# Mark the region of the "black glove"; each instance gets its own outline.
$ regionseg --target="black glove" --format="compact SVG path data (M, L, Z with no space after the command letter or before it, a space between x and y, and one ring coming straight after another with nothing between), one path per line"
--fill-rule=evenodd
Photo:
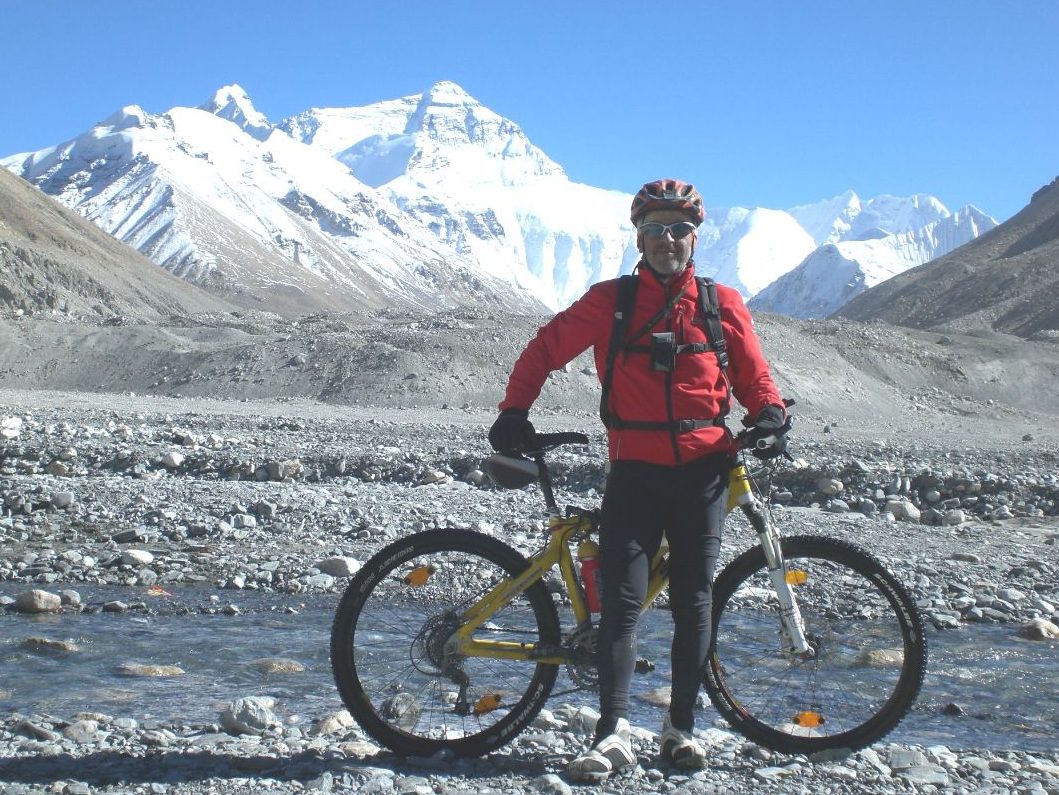
M787 445L786 434L790 429L791 425L790 418L786 416L784 409L776 405L766 405L749 424L745 437L751 452L754 456L762 460L767 460L785 454ZM762 448L757 447L755 442L774 435L775 439L769 446Z
M518 453L524 448L532 446L535 435L535 430L532 424L528 419L528 409L506 409L500 413L489 430L488 439L494 450L505 454Z

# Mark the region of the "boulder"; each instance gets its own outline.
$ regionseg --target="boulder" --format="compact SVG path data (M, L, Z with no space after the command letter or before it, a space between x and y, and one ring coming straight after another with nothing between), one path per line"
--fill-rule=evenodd
M53 612L61 610L62 601L60 596L40 589L33 589L17 595L15 602L15 608L18 612L30 614Z
M273 711L275 704L275 699L268 697L245 697L232 702L221 714L221 725L228 732L234 734L244 734L261 735L271 727L279 723L279 719Z
M1018 636L1031 640L1048 640L1059 639L1059 626L1049 620L1041 618L1036 618L1019 627Z

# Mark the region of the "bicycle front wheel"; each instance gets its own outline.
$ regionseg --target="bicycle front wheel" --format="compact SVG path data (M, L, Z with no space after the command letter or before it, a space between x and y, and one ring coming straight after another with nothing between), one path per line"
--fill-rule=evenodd
M446 749L459 756L478 756L499 748L519 733L539 712L554 685L558 666L523 660L460 656L447 643L461 623L461 614L504 578L516 576L529 566L525 558L510 547L479 532L434 529L392 543L368 561L353 578L337 608L331 636L331 663L338 689L351 714L371 737L400 755L429 756ZM538 581L492 615L474 636L513 644L559 644L560 634L557 610L543 583Z
M779 752L812 754L823 751L858 749L876 742L894 728L910 708L920 689L926 668L927 646L921 617L907 589L873 556L856 546L840 540L815 536L798 536L781 540L787 575L803 619L812 655L796 655L786 648L780 630L779 608L761 547L752 548L728 565L714 583L714 635L704 684L712 702L729 724L748 738Z

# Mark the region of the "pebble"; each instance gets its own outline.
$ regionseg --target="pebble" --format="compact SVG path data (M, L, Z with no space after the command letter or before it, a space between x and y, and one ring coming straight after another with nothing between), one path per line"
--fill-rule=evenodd
M70 491L60 491L52 494L51 499L51 504L57 509L62 509L69 508L76 501L76 496L74 492Z
M135 566L150 564L154 559L153 554L147 550L130 549L121 551L121 562L126 565Z
M251 662L250 666L266 674L281 674L300 673L305 671L305 665L295 660L279 658L262 658Z
M166 664L156 664L122 663L115 667L115 672L123 676L144 677L169 677L180 676L185 673L183 669L176 665Z
M1059 625L1043 618L1035 618L1020 627L1018 632L1019 636L1027 639L1040 641L1047 640L1059 639Z
M362 562L352 557L340 556L336 556L319 561L315 564L315 568L319 569L322 573L338 578L346 578L351 576L357 572L362 566Z
M55 652L72 653L81 651L81 647L76 642L65 640L57 640L40 637L31 637L25 639L19 644L21 648L34 652Z

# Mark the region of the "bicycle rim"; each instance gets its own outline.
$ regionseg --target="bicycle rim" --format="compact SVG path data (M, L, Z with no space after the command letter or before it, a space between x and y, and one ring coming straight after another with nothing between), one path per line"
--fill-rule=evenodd
M445 642L459 624L459 615L504 577L518 574L528 566L524 558L511 548L478 532L445 530L429 531L395 542L374 556L355 576L340 603L333 626L331 645L332 666L338 688L349 711L371 737L401 755L430 756L444 748L460 756L485 754L505 744L527 725L543 706L555 681L558 667L519 660L455 657L445 650ZM540 581L496 612L475 634L476 638L523 643L558 644L560 635L556 607Z
M811 754L824 751L851 750L870 745L891 731L909 710L920 689L925 671L927 650L921 617L908 591L878 560L857 546L835 539L802 535L782 540L788 575L815 655L805 660L783 648L777 601L767 571L763 552L759 546L738 557L717 578L714 595L714 637L705 683L712 702L735 729L758 743L781 752Z

